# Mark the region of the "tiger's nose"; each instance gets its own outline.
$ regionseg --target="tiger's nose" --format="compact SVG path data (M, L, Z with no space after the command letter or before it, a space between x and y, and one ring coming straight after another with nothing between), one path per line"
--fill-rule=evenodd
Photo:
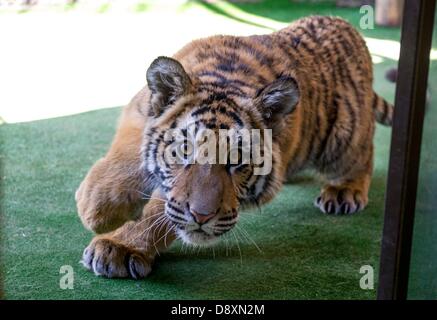
M200 224L203 224L207 222L215 216L215 213L211 213L207 214L197 212L194 210L190 210L190 212L196 222Z

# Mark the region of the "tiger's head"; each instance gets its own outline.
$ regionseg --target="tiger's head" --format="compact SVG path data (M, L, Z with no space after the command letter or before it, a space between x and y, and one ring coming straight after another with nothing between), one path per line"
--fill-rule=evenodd
M156 184L166 196L165 214L174 226L178 235L184 242L204 246L213 244L220 236L233 228L238 220L238 211L241 205L256 204L270 200L279 189L282 182L282 167L278 143L274 139L280 129L285 115L291 113L298 103L299 93L296 81L290 77L280 77L259 90L254 96L245 96L228 95L225 90L206 85L192 74L191 78L178 61L165 57L159 57L152 63L147 72L147 80L150 94L148 114L149 118L146 128L142 154L144 169L148 171ZM260 134L256 143L260 157L255 161L252 151L256 138L252 133L255 128ZM269 147L266 132L272 132L273 136ZM224 139L221 134L231 133ZM248 146L247 132L251 139ZM225 140L227 145L221 149Z

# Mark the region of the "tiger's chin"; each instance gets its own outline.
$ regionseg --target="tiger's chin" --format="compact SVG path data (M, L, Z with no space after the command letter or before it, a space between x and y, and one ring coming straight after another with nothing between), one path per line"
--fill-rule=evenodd
M196 230L190 231L188 232L184 230L178 230L177 233L179 237L184 243L195 246L207 247L211 247L219 242L220 236L211 235L203 231L203 230L198 229Z

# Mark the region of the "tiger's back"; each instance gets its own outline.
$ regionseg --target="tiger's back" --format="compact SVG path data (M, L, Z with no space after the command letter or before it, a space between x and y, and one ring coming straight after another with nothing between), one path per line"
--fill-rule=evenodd
M340 177L357 168L356 162L368 163L372 150L371 142L374 130L375 112L376 110L382 123L391 117L390 106L386 105L385 114L380 114L381 107L375 105L387 103L375 95L372 87L373 75L371 57L364 40L351 24L340 18L319 16L313 16L297 20L286 28L272 34L243 37L223 36L215 36L194 41L185 47L175 55L192 77L199 80L198 86L209 92L221 92L230 97L239 98L253 98L264 87L282 75L289 75L295 78L299 85L301 96L298 107L294 113L289 115L279 138L284 166L290 175L307 166L314 166L330 178ZM350 156L354 158L355 166L349 163ZM355 159L361 154L363 159Z

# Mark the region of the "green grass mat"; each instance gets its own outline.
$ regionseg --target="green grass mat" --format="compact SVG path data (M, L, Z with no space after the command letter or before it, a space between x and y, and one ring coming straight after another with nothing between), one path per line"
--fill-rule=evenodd
M363 290L359 288L360 267L369 264L378 272L385 184L389 150L390 129L378 126L375 139L376 149L375 169L370 194L370 204L363 213L350 217L332 217L321 214L312 204L321 185L308 174L299 175L294 184L286 185L278 197L260 210L243 212L240 225L260 248L261 253L252 241L244 240L241 234L231 235L215 249L192 250L177 244L159 258L151 275L143 281L123 280L110 280L94 276L79 264L82 251L93 236L82 227L76 213L74 192L90 166L105 153L111 141L120 109L114 108L66 117L20 124L5 124L0 127L4 165L3 238L3 259L6 299L208 299L212 298L225 299L248 298L271 299L374 299L376 290ZM323 5L315 12L314 6L291 7L285 15L281 7L263 10L262 4L238 5L252 14L262 14L281 21L290 21L310 13L345 15L358 24L357 12L349 9L336 10L332 5ZM383 72L395 62L385 59L375 66L375 89L392 102L394 87L383 79ZM75 271L74 290L61 290L59 284L60 277L59 270L62 265L71 265ZM399 29L378 29L365 31L366 36L398 40Z
M251 241L246 240L237 232L241 255L235 238L231 236L213 251L209 249L195 250L177 244L159 258L151 276L144 281L112 280L97 277L83 268L79 263L82 251L93 236L82 227L75 210L74 191L93 162L104 153L111 139L120 109L116 108L63 118L13 125L4 125L1 130L4 141L3 149L6 154L5 179L5 244L4 252L6 298L63 298L165 299L176 298L266 298L373 298L376 292L361 290L359 286L359 270L362 265L371 264L377 271L381 229L386 165L387 161L389 129L379 127L376 139L376 167L370 195L370 204L364 213L349 217L332 217L324 215L311 205L319 189L319 184L308 175L302 175L293 185L287 185L278 197L260 211L255 210L242 213L241 226L259 246L261 253ZM75 271L74 290L61 290L59 286L61 265L72 265Z

